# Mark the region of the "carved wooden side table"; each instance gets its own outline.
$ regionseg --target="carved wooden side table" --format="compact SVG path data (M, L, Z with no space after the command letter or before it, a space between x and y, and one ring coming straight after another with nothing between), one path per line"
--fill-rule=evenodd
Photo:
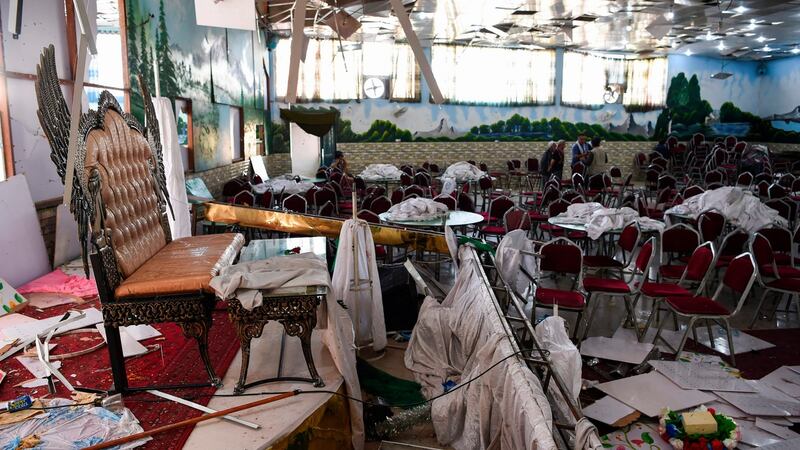
M317 321L317 307L326 300L327 286L306 286L304 287L286 288L262 292L263 300L262 305L248 312L235 297L227 302L229 318L236 329L242 349L242 362L239 380L234 389L234 393L238 394L251 387L265 383L281 381L291 381L312 382L316 388L325 385L316 369L311 349L311 335ZM265 325L271 320L278 321L283 325L285 332L281 337L278 376L247 383L247 377L250 355L251 339L261 337ZM242 250L240 262L263 259L284 254L288 250L299 247L301 252L313 252L324 259L326 255L326 238L322 237L255 240ZM296 377L286 377L281 374L283 362L284 342L286 334L300 339L304 358L310 374L310 378Z

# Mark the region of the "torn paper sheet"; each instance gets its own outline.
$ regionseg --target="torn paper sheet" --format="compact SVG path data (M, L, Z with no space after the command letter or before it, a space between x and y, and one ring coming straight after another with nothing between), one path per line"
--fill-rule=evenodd
M739 409L752 416L800 416L800 402L792 402L779 400L765 396L759 393L744 393L722 392L714 392L717 396Z
M48 375L46 367L41 363L37 357L20 356L15 358L36 378L43 378ZM61 361L51 361L50 364L56 369L60 369L61 365Z
M715 400L715 396L696 390L684 390L673 383L667 378L657 372L648 373L596 385L598 389L650 417L657 417L665 406L672 410L679 411Z
M761 381L777 389L794 398L800 397L800 374L789 367L783 366L770 373L762 378Z
M680 361L657 361L653 360L648 363L659 372L683 389L693 389L719 391L746 392L756 392L755 387L744 380L736 377L714 364L691 363Z
M775 347L775 345L761 339L757 338L737 329L731 329L735 351L736 355ZM712 328L712 334L714 337L714 347L711 346L707 333L703 330L698 330L698 335L699 343L718 352L726 355L730 354L727 338L727 334L723 328L715 324Z
M584 415L588 417L609 425L613 425L622 419L636 412L636 410L618 400L611 396L605 396L587 407L583 408Z
M141 344L123 329L119 329L122 346L123 356L125 357L129 357L147 353L147 348ZM96 324L96 327L103 338L107 342L105 327L101 324Z
M125 326L120 328L131 337L137 341L140 341L163 335L157 330L153 327L149 325L136 325L134 326Z
M777 436L783 439L791 439L800 438L800 435L792 431L784 426L777 425L767 420L757 417L755 420L755 426L761 429Z
M581 343L580 351L581 355L616 361L624 362L637 365L642 363L652 350L653 344L626 341L622 339L618 339L602 337L589 337Z
M44 330L61 321L63 315L59 315L32 322L23 322L4 329L3 332L6 338L18 338L23 341L32 340ZM84 318L65 325L57 329L56 335L73 330L90 327L103 321L102 314L97 308L92 307L81 311L86 314Z
M757 427L753 421L743 420L737 420L736 422L741 434L740 442L746 444L751 445L755 447L759 447L784 441L784 439L762 429Z

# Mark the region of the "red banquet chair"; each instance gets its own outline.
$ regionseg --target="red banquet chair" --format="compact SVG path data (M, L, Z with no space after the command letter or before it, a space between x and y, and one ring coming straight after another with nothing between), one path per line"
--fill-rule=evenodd
M646 334L654 319L662 309L660 301L667 297L689 296L698 295L702 292L712 271L716 256L713 244L706 242L694 250L678 282L653 282L644 280L639 295L633 300L634 310L641 296L653 298L653 308L639 337L640 341Z
M585 256L583 262L585 268L587 269L600 271L605 270L618 270L620 279L623 275L623 270L630 264L642 234L637 221L631 221L623 227L622 231L615 245L615 249L614 256L604 255L595 255ZM614 258L617 254L620 258Z
M659 276L663 279L679 279L685 268L685 264L674 264L673 260L679 260L684 257L689 257L701 243L701 239L698 232L686 224L676 224L664 230L662 234L661 251L661 264L659 268Z
M534 307L552 309L556 306L560 309L577 313L575 324L572 333L573 338L576 337L586 305L586 299L583 293L582 284L582 250L574 243L568 239L561 237L549 241L540 248L539 254L541 271L561 275L570 279L570 285L568 289L564 289L557 287L544 287L540 285L541 278L529 278L535 287L534 298ZM588 323L584 325L588 327Z
M770 239L763 232L769 229L762 229L754 234L751 244L751 250L759 269L760 276L768 278L772 278L776 277L783 278L800 278L800 270L788 265L782 265L778 264Z
M739 313L751 289L757 275L756 264L750 252L738 256L732 260L721 282L712 297L697 295L689 297L683 296L667 297L664 303L667 308L667 313L662 317L653 343L656 344L661 337L663 327L670 314L689 319L688 325L674 356L676 360L680 357L690 332L696 334L695 325L698 321L705 321L708 326L710 340L713 346L714 339L711 334L710 321L721 325L726 330L731 365L735 366L735 349L729 319ZM739 297L736 302L734 310L730 310L719 301L724 287Z
M380 196L371 201L368 208L369 210L377 215L386 212L391 208L392 204L391 200L384 196Z
M606 298L620 297L624 299L627 314L625 322L634 323L635 319L632 300L634 296L639 296L642 282L635 282L636 275L641 275L645 280L650 272L654 254L655 237L651 237L639 250L635 259L633 267L633 276L630 282L623 279L618 279L595 277L583 277L583 287L587 294L587 303L594 303L598 301L591 298L608 297ZM598 307L590 305L590 309L587 316L587 325L582 336L581 341L585 338L591 325L593 316Z
M759 316L761 309L766 298L769 293L773 293L778 294L780 298L787 294L790 301L797 303L798 295L800 295L800 278L794 277L785 277L780 274L778 267L773 259L772 264L763 264L772 252L772 248L768 239L758 231L753 237L750 244L751 252L756 257L759 267L757 278L758 283L763 290L762 295L755 310L751 321L749 327L752 328ZM776 305L775 313L777 311L778 305ZM800 309L798 311L800 315Z
M283 199L282 206L284 210L303 214L307 213L307 203L304 197L298 194L293 194Z
M698 230L700 234L702 242L708 242L708 241L716 243L718 238L722 235L725 229L726 219L722 214L715 210L710 209L700 213L697 220Z

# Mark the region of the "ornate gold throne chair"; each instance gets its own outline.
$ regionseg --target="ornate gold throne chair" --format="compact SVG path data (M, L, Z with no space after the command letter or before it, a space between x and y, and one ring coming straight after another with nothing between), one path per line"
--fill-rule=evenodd
M187 336L195 338L211 384L218 385L220 381L211 365L208 353L208 334L216 298L209 286L212 277L235 260L244 242L241 234L204 235L172 240L166 209L169 205L158 126L153 105L146 84L140 80L147 124L146 129L132 116L123 111L109 91L102 91L97 111L92 110L81 116L74 170L74 179L70 209L78 222L85 271L89 274L89 259L97 283L107 337L115 392L124 392L143 388L129 388L118 327L175 321ZM55 65L53 45L43 50L37 70L38 79L36 86L39 119L51 146L51 157L64 183L69 137L70 114L60 88Z

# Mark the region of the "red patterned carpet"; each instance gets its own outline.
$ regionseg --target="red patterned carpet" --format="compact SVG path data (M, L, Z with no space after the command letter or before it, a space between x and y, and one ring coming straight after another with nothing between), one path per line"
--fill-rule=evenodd
M131 387L165 384L201 383L207 381L207 376L194 340L185 338L177 324L159 324L154 326L164 335L141 342L149 348L161 347L150 353L127 359L127 371ZM111 373L106 345L91 353L64 360L61 371L77 386L105 389L111 387ZM154 402L156 397L145 393L126 397L124 401L140 422L145 430L200 415L199 411L171 402ZM229 367L239 348L238 339L224 309L224 304L220 303L215 312L209 340L211 360L220 379ZM0 363L0 369L9 373L0 386L0 400L6 400L25 394L39 397L47 395L47 387L27 389L14 386L33 377L13 356ZM103 339L96 333L77 333L54 338L52 342L59 345L52 351L53 355L69 353L94 346ZM142 448L149 449L180 449L191 432L191 426L183 429L158 435ZM195 402L206 405L215 389L209 387L169 392L175 395L187 397L196 397ZM29 308L21 312L36 319L62 314L70 308L64 305L41 311ZM68 392L60 383L56 383L59 397L69 398ZM93 301L74 309L84 309L92 306L99 307L99 302Z

